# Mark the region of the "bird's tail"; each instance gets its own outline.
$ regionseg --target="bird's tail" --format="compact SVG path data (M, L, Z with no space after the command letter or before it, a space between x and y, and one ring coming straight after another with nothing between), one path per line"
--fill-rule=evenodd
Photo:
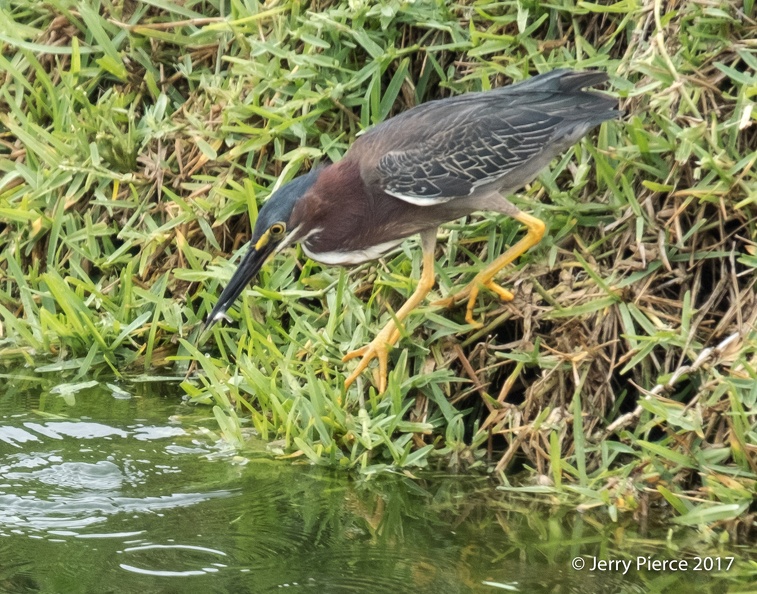
M523 82L503 88L514 94L527 94L543 111L559 113L566 118L566 123L574 120L584 122L592 127L606 120L613 119L624 114L619 108L617 99L602 93L584 89L608 81L608 75L601 71L575 71L567 69L559 69L530 78Z
M576 71L568 69L557 69L549 72L534 76L524 81L502 88L510 93L555 92L561 92L565 93L578 92L585 88L603 83L608 80L608 76L605 72L593 70L583 71Z
M527 94L531 95L543 93L549 95L568 97L572 96L577 99L589 97L602 99L606 109L617 108L617 100L604 94L582 90L608 81L608 76L605 72L596 70L578 71L566 69L557 69L546 73L538 75L519 83L503 87L496 91L510 95ZM592 107L600 107L598 104Z

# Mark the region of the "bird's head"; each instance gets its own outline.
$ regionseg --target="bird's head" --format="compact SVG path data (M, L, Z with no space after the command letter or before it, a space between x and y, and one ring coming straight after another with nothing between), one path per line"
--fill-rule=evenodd
M277 190L267 201L260 210L254 227L250 245L246 254L205 322L205 329L210 328L215 322L226 317L226 312L245 288L255 277L270 255L279 251L294 242L297 229L290 228L293 210L298 201L304 196L317 179L320 171L315 170L297 178Z

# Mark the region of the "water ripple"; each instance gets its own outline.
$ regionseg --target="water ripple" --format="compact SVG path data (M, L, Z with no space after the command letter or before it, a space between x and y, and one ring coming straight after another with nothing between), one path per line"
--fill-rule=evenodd
M33 496L0 495L0 536L7 532L46 532L60 536L80 536L76 531L98 524L106 523L109 517L118 514L146 514L193 506L209 500L232 496L232 491L219 490L202 493L181 493L163 496L137 498L86 493L77 495L55 496L48 499L40 499Z
M224 552L214 549L192 545L172 544L148 544L145 545L127 548L119 552L145 558L139 566L125 563L118 565L124 570L143 575L166 577L185 577L198 576L217 572L228 565L217 561L209 562L206 557L220 558L228 556ZM139 553L148 553L143 555Z

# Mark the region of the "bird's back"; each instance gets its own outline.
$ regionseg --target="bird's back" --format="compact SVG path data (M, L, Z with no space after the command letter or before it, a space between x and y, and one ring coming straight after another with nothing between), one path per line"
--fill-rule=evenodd
M410 130L420 132L423 138L425 131L432 131L446 120L456 120L461 124L469 118L476 119L486 118L492 112L506 115L508 111L561 115L565 117L593 119L598 117L603 121L618 116L617 100L602 94L582 89L607 82L608 78L606 73L598 71L573 71L565 69L558 69L520 82L488 91L468 93L453 97L426 102L403 112L372 128L362 138L388 133L390 129L401 126L404 131L403 136L409 136L407 125L411 126Z
M607 75L602 72L576 72L562 69L536 76L523 82L490 91L471 93L419 105L375 127L356 141L346 157L359 160L364 179L371 187L380 187L388 194L418 205L440 203L494 189L511 191L530 181L548 162L601 122L619 116L616 99L583 88L607 81Z

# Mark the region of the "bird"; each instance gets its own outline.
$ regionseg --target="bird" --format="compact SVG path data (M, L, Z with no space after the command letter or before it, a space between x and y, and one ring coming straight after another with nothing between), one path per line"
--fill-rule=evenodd
M370 343L343 356L343 362L362 358L345 382L345 391L360 376L374 359L378 359L378 393L386 390L389 349L400 339L399 324L425 299L435 284L434 255L438 226L478 211L490 211L508 216L525 226L526 235L482 269L462 291L433 304L450 307L467 298L466 321L475 327L481 324L472 316L479 291L485 287L505 301L513 300L513 294L493 281L497 273L543 239L546 223L514 206L506 197L530 182L556 157L601 123L620 116L616 98L586 89L608 81L607 73L595 70L556 69L517 83L487 91L468 93L423 103L388 119L358 137L338 162L315 167L276 190L259 210L248 250L205 321L204 330L229 317L225 314L270 256L298 242L306 256L322 264L350 266L378 259L408 238L419 233L422 252L422 270L415 291Z

